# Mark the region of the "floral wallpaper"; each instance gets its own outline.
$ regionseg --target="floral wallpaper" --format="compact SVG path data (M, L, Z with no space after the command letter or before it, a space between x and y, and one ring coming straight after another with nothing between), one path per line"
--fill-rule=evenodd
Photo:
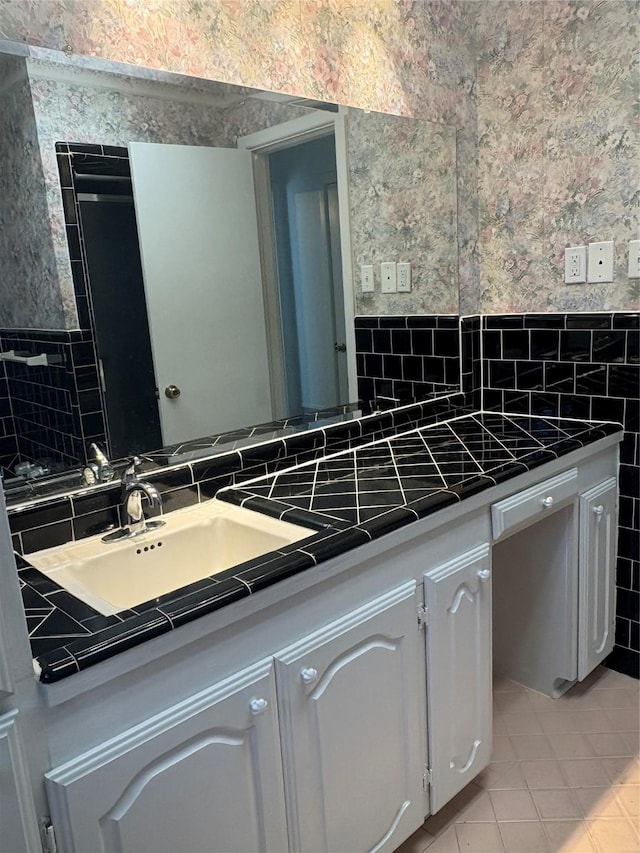
M348 112L347 135L350 215L357 314L383 314L458 313L456 190L456 137L454 128L429 122L355 110ZM385 261L410 262L412 266L412 293L385 294L380 292L380 263ZM358 285L361 264L373 264L377 287L375 293L362 293Z
M36 124L24 59L18 57L0 56L0 80L4 81L0 94L0 238L0 325L4 328L41 329L65 328L75 323L75 302L72 289L69 298L63 298L60 291L54 247L50 230L44 191L44 178L38 143Z
M174 0L2 0L0 7L0 37L64 51L167 70L198 77L334 101L360 107L408 115L422 113L447 123L462 124L468 115L467 96L473 85L460 30L472 25L472 16L464 4L437 0L428 3L412 0L190 0L181 3Z
M544 0L540 2L495 2L479 4L478 111L481 290L479 309L483 312L637 310L640 306L638 280L627 279L627 241L639 237L640 181L640 130L637 119L640 4L623 0L573 2ZM615 240L615 281L610 284L563 285L564 247L606 240Z
M458 235L461 290L475 298L480 283L476 258L477 220L475 113L475 55L471 38L475 25L475 5L438 0L190 0L183 2L168 0L37 0L0 0L0 37L47 48L264 89L445 123L458 128Z
M456 127L460 312L638 309L638 283L626 278L626 242L638 236L638 127L634 112L637 93L638 0L390 0L68 0L0 0L0 38L154 68L442 122ZM565 286L562 282L563 247L612 238L617 246L614 284Z

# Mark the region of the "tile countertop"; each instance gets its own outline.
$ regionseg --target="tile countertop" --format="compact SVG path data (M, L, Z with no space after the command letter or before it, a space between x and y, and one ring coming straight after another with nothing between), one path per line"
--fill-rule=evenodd
M295 574L490 487L622 429L616 424L494 413L477 413L422 427L251 481L217 493L220 499L318 530L313 536L108 618L84 604L29 565L27 559L16 556L32 651L43 683L52 683Z

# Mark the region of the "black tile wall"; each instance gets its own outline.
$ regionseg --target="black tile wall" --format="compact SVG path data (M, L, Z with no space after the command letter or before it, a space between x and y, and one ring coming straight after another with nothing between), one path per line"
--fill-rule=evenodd
M19 461L15 421L12 408L5 362L0 362L0 470L4 477L14 470L15 464Z
M0 349L17 349L32 354L44 352L58 357L58 364L36 368L14 363L6 363L0 374L0 466L5 477L12 476L18 462L44 463L51 472L77 466L86 461L86 451L90 442L94 441L108 448L103 403L102 403L82 240L78 225L76 193L70 159L72 152L101 157L106 160L127 158L126 149L111 149L108 157L101 146L57 143L56 148L65 222L78 316L79 330L66 332L23 330L0 330Z
M460 337L461 359L460 371L461 375L461 388L474 408L480 410L482 405L481 346L481 317L477 315L460 318Z
M76 178L71 165L71 158L81 156L86 162L86 171L94 174L98 171L109 173L128 173L128 153L126 148L91 144L58 142L56 148L65 222L70 256L79 326L83 331L82 339L74 343L72 353L80 419L77 433L81 442L81 461L85 460L87 447L93 441L104 447L109 456L109 442L104 403L99 380L98 362L96 353L94 324L83 239L79 224Z
M449 315L396 315L390 316L360 316L355 318L356 350L358 385L358 396L364 406L371 409L383 409L426 399L430 395L458 389L460 381L459 338L458 317Z
M43 366L30 366L14 362L5 362L3 366L3 378L0 382L0 392L7 397L0 397L0 411L11 418L14 454L2 452L3 476L13 476L16 463L25 461L41 464L52 473L79 464L85 459L81 428L81 417L83 410L76 383L73 351L75 346L83 341L85 333L78 331L66 332L0 329L0 349L4 351L13 350L22 354L35 355L44 353L51 357L51 363ZM0 424L7 430L9 425L4 423L0 414Z
M616 311L612 313L484 316L482 326L483 370L483 408L495 410L621 422L625 428L619 477L620 507L617 572L616 647L606 663L611 667L638 677L640 660L638 641L640 626L640 486L640 424L640 349L639 314ZM469 364L464 362L465 334L463 325L463 381L467 392L478 388L477 377L472 382Z

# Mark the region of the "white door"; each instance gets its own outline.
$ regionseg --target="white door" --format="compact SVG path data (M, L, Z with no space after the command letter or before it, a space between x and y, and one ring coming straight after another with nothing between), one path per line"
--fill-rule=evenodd
M67 853L179 853L271 853L288 849L273 667L271 659L253 666L137 726L47 774L47 788L59 847Z
M426 745L424 739L424 709L420 684L420 648L416 606L416 584L412 580L276 654L276 666L291 850L300 851L392 851L420 825L428 809L423 780Z
M617 543L617 483L614 477L580 495L579 601L578 680L584 679L613 649L615 632L615 574Z
M432 773L431 812L435 813L481 771L490 762L492 743L491 583L490 547L483 544L424 574L424 582L428 621L426 637L429 737L429 759Z
M251 155L248 151L130 142L129 151L140 248L164 443L171 444L272 419L265 322ZM168 398L164 389L173 385L180 389L180 397Z

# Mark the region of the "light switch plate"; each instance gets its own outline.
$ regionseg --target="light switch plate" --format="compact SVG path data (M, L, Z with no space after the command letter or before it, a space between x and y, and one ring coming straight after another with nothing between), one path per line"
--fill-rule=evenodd
M640 240L633 240L629 242L628 267L628 278L640 278Z
M590 283L605 282L613 282L613 274L614 246L613 241L607 241L605 242L590 243L588 247L588 270L587 281Z
M411 292L411 263L397 263L397 292Z
M393 293L397 292L396 273L396 262L385 262L381 264L381 289L382 293Z
M361 292L374 292L374 274L373 265L361 265Z

